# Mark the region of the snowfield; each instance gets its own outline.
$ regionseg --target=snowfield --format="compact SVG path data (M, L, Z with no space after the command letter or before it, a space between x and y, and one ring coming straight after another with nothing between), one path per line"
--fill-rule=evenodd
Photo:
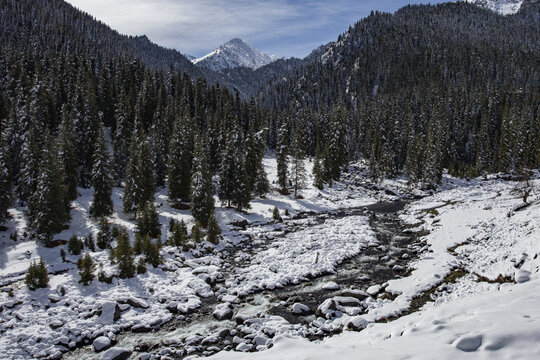
M495 359L540 359L540 277L538 273L540 264L540 180L532 181L535 191L530 207L515 211L524 202L517 188L521 183L507 182L493 177L487 181L479 179L465 183L446 178L445 185L448 189L410 204L402 214L403 220L415 226L414 231L431 231L424 239L429 249L412 266L413 270L408 277L390 281L384 291L398 295L393 302L376 301L367 314L361 316L370 324L361 332L347 332L319 342L311 342L296 337L279 336L273 340L273 349L255 354L244 355L224 352L214 355L212 359L319 359L337 358L342 359L374 358L395 359L472 358ZM430 300L419 311L386 323L374 323L380 319L398 315L408 309L411 299L431 288ZM445 277L459 269L463 274L455 281L445 281Z
M447 176L438 190L430 193L408 188L405 179L388 180L376 185L370 184L363 162L352 166L332 188L320 191L310 186L303 190L301 200L272 191L266 198L253 200L251 209L243 213L217 206L216 213L224 237L218 245L203 242L189 252L165 245L161 250L165 263L157 268L148 265L148 273L129 279L112 278L111 284L94 281L87 287L80 285L76 264L78 256L67 255L65 263L60 257L60 247L45 248L29 238L21 239L27 226L23 208L10 209L12 218L0 234L0 358L11 359L76 357L80 359L101 357L110 346L110 355L148 340L173 344L160 355L159 348L153 355L199 356L210 355L222 348L206 345L207 352L198 350L199 344L213 344L230 335L228 348L236 350L214 354L213 359L318 359L397 358L432 359L435 355L444 359L467 358L540 358L540 258L540 180L537 172L528 206L522 208L521 183L506 181L496 176L466 181ZM381 262L390 267L397 255L378 242L367 215L355 214L342 217L336 215L339 209L358 208L381 201L392 202L407 194L426 196L407 203L399 218L407 225L404 231L418 233L420 242L399 257L406 259L415 253L402 277L364 288L347 289L332 281L309 285L313 278L334 273L342 262L369 249L387 252ZM306 315L307 323L297 324L269 312L272 291L291 285L304 284L329 293L315 307L292 301L283 303L291 314ZM79 189L80 196L73 204L71 226L54 238L67 240L73 234L84 236L98 231L98 223L87 214L92 198L92 190ZM41 256L47 262L50 279L49 288L27 291L23 280L30 261ZM188 211L170 208L164 189L155 196L162 227L162 239L167 239L169 219L184 220L191 229L193 220ZM122 188L114 189L115 214L109 220L127 228L133 239L136 222L121 212ZM106 275L113 275L117 268L108 261L109 250L89 253ZM187 318L188 327L145 334L173 320ZM275 185L276 163L272 156L264 159L270 182ZM204 307L208 307L211 321L188 323ZM302 337L333 333L344 329L342 333L314 343ZM271 212L276 205L285 222L274 222ZM8 237L16 228L20 239L15 242ZM359 332L347 331L349 327L363 330ZM310 173L312 162L306 164Z

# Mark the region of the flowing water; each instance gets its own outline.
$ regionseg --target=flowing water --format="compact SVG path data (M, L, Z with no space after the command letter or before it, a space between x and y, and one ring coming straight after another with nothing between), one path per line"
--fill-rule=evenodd
M217 320L211 315L218 302L216 295L203 300L203 305L192 314L176 318L159 329L145 333L124 332L118 336L116 346L134 350L133 359L142 353L150 353L178 358L191 354L209 355L220 350L229 350L236 347L235 337L245 330L248 319L282 319L279 326L287 328L287 332L315 339L330 335L337 331L322 331L314 327L313 322L318 318L317 308L324 300L337 296L347 296L347 288L365 289L372 285L380 285L390 280L404 276L408 263L416 257L420 248L417 235L404 231L404 227L398 218L398 212L404 208L405 201L377 203L368 207L344 209L321 214L303 213L295 218L309 219L299 227L295 221L283 222L283 229L287 232L299 230L306 227L324 223L327 219L361 215L369 217L370 225L378 240L378 246L364 248L361 253L344 261L336 267L336 272L312 278L307 281L273 290L266 290L240 298L235 302L234 309L235 317L229 320ZM247 238L242 244L228 247L229 258L233 258L236 252L241 251L249 255L267 248L273 240L255 241ZM66 358L76 358L81 359L97 357L90 345L66 354ZM233 262L231 268L224 270L224 278L230 276L232 269L249 264L249 256ZM294 314L291 310L292 303L302 303L312 310L304 315ZM339 289L326 290L323 285L333 281L339 285ZM261 336L273 337L272 329ZM214 290L218 290L223 284L214 284ZM255 340L250 349L255 351Z

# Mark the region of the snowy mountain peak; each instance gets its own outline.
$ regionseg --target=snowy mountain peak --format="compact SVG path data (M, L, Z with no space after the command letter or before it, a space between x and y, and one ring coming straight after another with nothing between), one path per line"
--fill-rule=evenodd
M523 0L465 0L465 1L487 9L489 9L503 15L509 15L517 13L521 7Z
M276 56L266 54L258 50L246 42L239 38L233 38L210 53L200 58L192 60L194 64L208 68L212 70L217 71L229 68L246 67L253 69L256 69L277 60Z

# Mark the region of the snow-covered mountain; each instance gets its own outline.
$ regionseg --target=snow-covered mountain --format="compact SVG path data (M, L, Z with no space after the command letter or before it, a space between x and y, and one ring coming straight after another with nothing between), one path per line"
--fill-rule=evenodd
M492 10L503 15L509 15L517 13L521 7L523 0L463 0L465 1L479 6L485 8Z
M218 47L218 48L210 53L200 58L192 60L194 64L216 71L233 68L246 67L253 69L257 69L278 59L274 56L263 53L241 39L235 38Z

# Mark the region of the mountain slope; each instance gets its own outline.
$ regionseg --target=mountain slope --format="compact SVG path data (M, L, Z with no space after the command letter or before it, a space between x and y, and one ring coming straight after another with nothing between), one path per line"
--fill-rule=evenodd
M517 13L520 9L523 2L523 0L465 0L466 2L471 3L476 5L496 12L503 15L509 15Z
M244 67L256 69L268 64L276 60L275 56L268 55L256 49L252 46L239 38L234 38L203 57L193 60L194 64L216 71L233 68Z

